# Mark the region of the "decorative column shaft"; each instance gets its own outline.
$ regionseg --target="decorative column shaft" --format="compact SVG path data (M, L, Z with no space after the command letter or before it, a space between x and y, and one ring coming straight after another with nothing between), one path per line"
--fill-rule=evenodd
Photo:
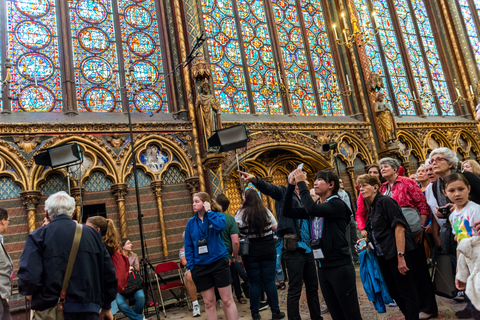
M347 172L349 176L350 182L352 186L352 189L354 197L354 202L356 202L358 195L357 191L355 187L356 184L354 172L354 167L352 166L350 166L346 168Z
M76 202L76 215L75 219L80 223L82 223L82 218L83 220L82 213L81 196L80 192L84 190L77 187L73 187L70 192L72 197L74 197ZM82 195L83 197L83 192Z
M22 199L23 204L26 208L27 212L28 227L29 233L33 232L36 229L35 224L36 207L39 202L41 194L41 192L39 191L25 191L20 193L20 195Z
M163 181L152 181L151 186L155 195L158 209L158 213L159 217L161 233L162 245L164 258L167 258L169 253L168 250L168 246L166 236L166 230L163 211L162 198L161 199L163 185Z
M126 220L125 207L125 196L127 193L127 184L121 183L123 184L115 184L111 186L111 190L114 196L116 197L117 201L118 214L119 216L120 232L121 238L125 239L128 238L127 224Z

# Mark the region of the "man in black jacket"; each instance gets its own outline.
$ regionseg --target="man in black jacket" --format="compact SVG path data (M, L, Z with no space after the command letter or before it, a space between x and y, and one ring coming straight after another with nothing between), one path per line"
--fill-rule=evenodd
M26 241L19 263L18 279L19 292L23 295L32 295L31 305L33 310L44 310L54 307L59 299L76 228L76 223L71 217L75 209L75 200L63 191L50 196L45 203L45 213L51 219L51 223L30 233ZM102 240L99 232L89 226L84 226L72 274L68 286L64 307L64 314L65 320L83 320L114 319L110 310L112 301L116 299L117 289L117 280L110 256Z
M331 171L321 171L316 174L314 187L315 191L320 198L319 203L315 203L311 197L306 182L306 176L301 170L297 169L290 174L289 183L284 202L284 216L299 219L311 219L312 248L313 254L319 265L318 276L324 297L333 320L361 320L361 316L357 297L355 270L350 255L345 232L352 213L346 204L338 196L339 182L338 177ZM295 187L297 187L303 207L295 206L293 202Z
M309 223L307 219L293 219L284 217L283 206L284 196L287 188L284 186L275 186L264 181L260 178L242 171L238 171L245 183L252 182L255 187L262 193L275 199L275 206L278 224L277 227L277 234L279 238L283 238L287 234L296 234L298 241L296 250L282 252L286 266L289 280L287 299L287 311L288 319L300 320L299 304L303 283L305 283L307 299L311 320L317 320L322 319L318 294L318 284L313 256L309 244L310 237L309 228ZM294 196L294 201L296 206L301 206L298 196Z

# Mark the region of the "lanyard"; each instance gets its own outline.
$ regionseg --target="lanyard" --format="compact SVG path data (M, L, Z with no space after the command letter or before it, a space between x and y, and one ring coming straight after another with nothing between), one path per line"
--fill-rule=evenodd
M201 240L208 238L208 219L206 213L204 215L203 221L203 225L206 225L205 232L201 226L200 227L198 220L199 222L198 213L197 215L197 219L196 221L199 232L201 236Z
M323 233L324 217L315 217L311 222L311 228L316 232L313 232L317 239L323 238L322 237ZM338 195L333 195L326 199L325 203L335 198L339 198Z

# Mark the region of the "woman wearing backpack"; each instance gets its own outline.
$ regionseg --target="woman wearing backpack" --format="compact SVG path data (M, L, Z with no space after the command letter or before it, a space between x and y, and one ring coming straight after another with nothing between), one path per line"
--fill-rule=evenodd
M398 160L391 158L384 158L379 161L382 176L387 180L382 185L380 189L380 193L390 197L397 201L416 240L417 249L412 251L412 255L414 260L418 261L412 269L419 300L420 313L419 319L428 319L434 317L438 314L438 309L435 297L434 288L430 278L423 242L424 238L424 227L430 212L425 196L420 188L414 180L399 175L400 164Z

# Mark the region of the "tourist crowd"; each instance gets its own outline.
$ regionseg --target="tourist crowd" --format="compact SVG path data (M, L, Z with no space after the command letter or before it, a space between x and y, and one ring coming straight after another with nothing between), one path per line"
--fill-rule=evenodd
M460 164L455 152L447 148L438 148L431 152L426 162L419 167L415 175L406 178L399 161L393 158L382 158L377 165L371 165L356 181L357 201L344 189L342 179L332 171L319 171L314 178L313 189L309 189L308 178L301 165L290 173L284 185L276 186L248 172L238 171L239 176L248 187L244 193L241 208L233 215L226 213L231 202L221 193L214 199L206 192L194 193L192 207L194 214L185 227L184 246L180 251L180 265L184 267L185 283L193 308L193 317L202 315L197 292L201 293L207 319L217 319L217 300L222 306L226 320L239 318L235 298L241 304L249 303L252 319L261 319L260 311L270 307L271 319L300 319L299 303L304 285L311 320L322 319L322 314L328 311L333 319L362 320L357 293L355 265L358 265L364 289L378 312L385 312L385 304L397 305L406 319L427 319L438 317L436 294L466 302L466 308L456 313L456 317L480 319L479 263L480 245L480 165L472 159ZM19 263L18 288L35 311L33 319L46 319L61 312L65 319L111 319L118 310L130 319L143 320L146 301L138 256L133 252L130 239L120 239L113 221L100 216L89 217L84 226L71 219L75 208L75 199L62 191L52 195L45 201L45 225L28 235ZM2 243L0 254L0 319L11 319L8 302L11 292L12 262ZM8 211L0 208L0 234L5 233L9 224ZM288 287L286 309L281 311L277 291ZM263 204L262 194L275 200L275 215Z

